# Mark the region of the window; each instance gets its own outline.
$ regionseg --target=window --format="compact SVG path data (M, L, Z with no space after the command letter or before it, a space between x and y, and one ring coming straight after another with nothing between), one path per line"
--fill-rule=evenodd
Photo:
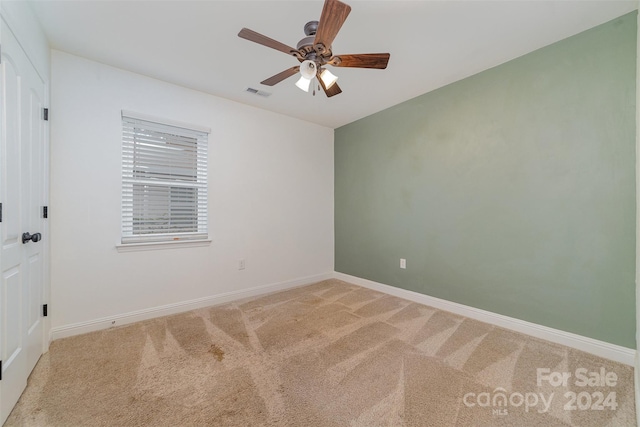
M207 239L207 160L208 130L187 125L173 125L136 114L122 111L123 134L122 142L122 244L139 243L185 241Z

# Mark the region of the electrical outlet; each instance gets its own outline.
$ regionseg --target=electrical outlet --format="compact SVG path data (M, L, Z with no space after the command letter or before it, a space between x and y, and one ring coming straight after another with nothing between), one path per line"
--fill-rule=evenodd
M406 269L406 259L400 259L400 268L402 269Z
M238 265L238 269L240 270L244 270L246 267L246 263L245 259L240 259Z

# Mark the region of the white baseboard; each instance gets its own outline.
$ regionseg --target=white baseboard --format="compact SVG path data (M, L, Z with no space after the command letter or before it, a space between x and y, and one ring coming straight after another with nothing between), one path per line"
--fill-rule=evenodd
M433 307L504 328L570 347L631 366L635 365L636 350L601 341L564 331L529 322L438 298L349 275L343 273L335 272L334 277L341 280L398 297Z
M204 307L217 305L254 296L275 292L305 285L332 278L335 273L328 273L305 277L278 283L264 285L242 290L234 291L186 301L130 312L52 328L50 332L51 340L63 338L141 321L188 311Z

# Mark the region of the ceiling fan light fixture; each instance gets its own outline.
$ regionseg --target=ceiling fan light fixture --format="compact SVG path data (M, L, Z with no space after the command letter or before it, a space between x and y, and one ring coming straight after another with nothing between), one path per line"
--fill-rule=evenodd
M296 86L302 90L308 93L311 81L316 77L317 71L317 66L315 62L311 60L304 60L300 65L300 79L296 82Z
M317 71L317 67L314 61L310 60L306 60L301 63L300 68L300 72L301 76L302 76L308 80L312 80L316 75Z
M302 75L298 81L297 81L295 85L302 90L308 93L311 81L311 80L306 78L303 76Z
M320 74L320 77L326 88L328 89L333 86L336 82L338 78L338 77L332 74L328 69L324 69Z

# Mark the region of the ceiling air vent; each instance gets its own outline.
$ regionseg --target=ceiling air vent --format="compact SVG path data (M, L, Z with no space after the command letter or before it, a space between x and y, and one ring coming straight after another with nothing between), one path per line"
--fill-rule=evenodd
M264 91L249 87L244 90L249 93L250 93L261 96L266 98L267 97L271 96L271 93L269 92Z

